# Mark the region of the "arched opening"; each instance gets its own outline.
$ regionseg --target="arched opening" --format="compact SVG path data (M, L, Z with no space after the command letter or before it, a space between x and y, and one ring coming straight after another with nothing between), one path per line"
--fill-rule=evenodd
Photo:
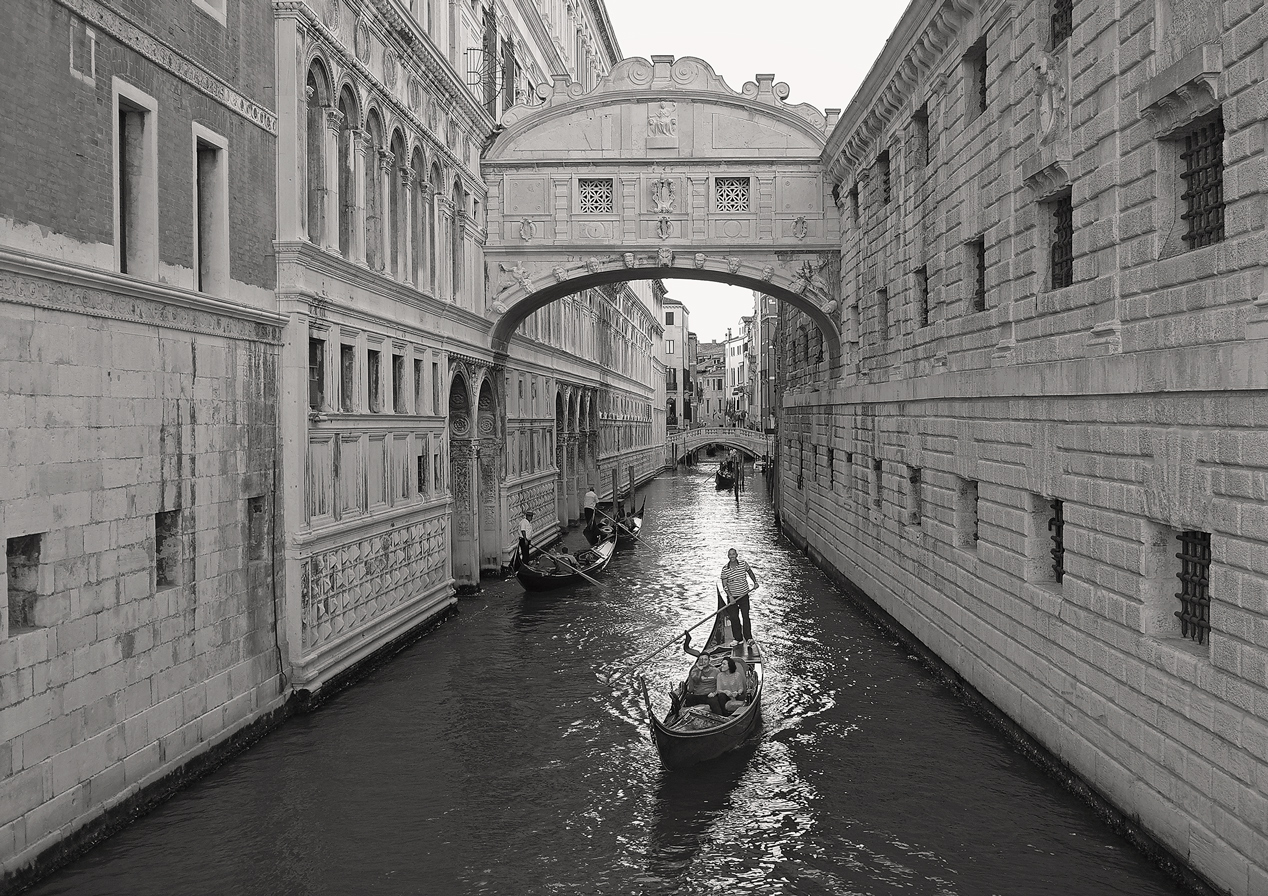
M565 406L562 394L556 391L555 412L556 479L556 495L557 513L561 529L566 528L569 522L568 497L568 477L566 451L566 425Z
M415 149L411 161L412 181L411 185L412 195L412 255L410 267L412 281L420 290L426 282L426 263L427 253L426 242L429 211L425 161L420 150Z
M400 131L395 129L390 142L391 168L388 184L389 206L388 212L389 224L388 229L390 271L393 277L405 281L408 268L407 247L407 223L405 214L407 203L408 163L404 139Z
M438 165L432 164L430 181L430 200L428 204L428 221L427 250L428 275L426 280L433 295L438 297L440 292L438 279L439 275L438 256L437 248L439 244L438 235L440 231L441 214L440 210L441 186L441 172Z
M304 201L302 205L306 235L309 241L320 246L325 236L326 167L325 152L325 109L331 103L327 79L319 63L314 62L309 70L306 85L306 120Z
M464 224L465 210L464 193L459 184L455 183L453 188L452 201L453 212L451 226L452 250L452 296L454 301L458 303L463 287L464 249Z
M486 376L481 383L478 400L475 437L478 441L478 481L475 499L479 537L479 571L497 572L501 568L504 539L502 535L500 499L500 484L503 477L502 462L502 430L497 397L491 381Z
M383 185L382 155L384 148L382 126L377 112L372 109L367 118L366 136L367 142L364 182L366 219L365 226L366 264L373 270L384 271L383 235L384 230Z
M359 128L359 116L355 97L350 87L345 86L340 94L338 109L341 115L338 142L338 166L339 251L345 257L351 258L353 253L353 237L356 231L357 211L355 181L355 165L356 141Z

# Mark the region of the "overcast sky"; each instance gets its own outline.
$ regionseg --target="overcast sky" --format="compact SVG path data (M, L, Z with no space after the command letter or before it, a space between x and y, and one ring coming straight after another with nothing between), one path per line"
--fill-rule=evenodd
M906 0L782 0L776 3L747 0L605 0L620 46L626 57L659 55L694 56L704 59L737 91L757 73L771 73L790 86L789 103L807 102L821 109L846 107L907 5ZM738 328L739 317L754 310L750 291L707 282L666 280L670 295L685 303L690 311L690 326L703 342L721 340L727 327Z

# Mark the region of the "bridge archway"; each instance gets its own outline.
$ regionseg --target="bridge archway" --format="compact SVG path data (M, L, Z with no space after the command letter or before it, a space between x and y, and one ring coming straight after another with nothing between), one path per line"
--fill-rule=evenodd
M702 59L658 56L623 60L590 92L560 76L540 106L517 105L508 111L482 162L488 194L488 234L485 248L494 351L504 351L518 324L534 311L563 296L612 282L657 278L713 280L772 295L807 313L822 332L832 371L841 371L839 215L823 176L820 158L837 113L787 103L788 87L764 74L735 92Z

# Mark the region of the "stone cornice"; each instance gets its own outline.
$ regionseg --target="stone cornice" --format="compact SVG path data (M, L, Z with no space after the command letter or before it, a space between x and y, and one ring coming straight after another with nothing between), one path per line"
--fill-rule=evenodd
M277 343L287 318L283 315L185 289L6 249L0 248L0 300L71 313L138 323L162 328L222 336L228 338ZM102 302L103 294L115 297L116 301Z
M608 58L604 69L609 69L623 58L604 0L590 0L590 6L595 22L595 29L603 42Z
M1195 47L1177 62L1143 84L1138 91L1141 114L1153 124L1155 138L1164 138L1220 106L1219 79L1222 69L1222 54L1219 46L1208 46Z

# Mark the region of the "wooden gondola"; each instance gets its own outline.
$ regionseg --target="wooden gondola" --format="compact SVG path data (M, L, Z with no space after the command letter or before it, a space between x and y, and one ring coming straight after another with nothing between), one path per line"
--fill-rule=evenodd
M596 513L594 523L585 530L586 537L593 544L615 536L619 547L637 542L642 531L645 513L646 498L642 505L633 515L618 518L619 525L605 512Z
M724 490L731 489L734 485L735 479L731 465L729 463L720 464L715 476L715 485L717 490Z
M758 730L761 722L761 704L763 681L763 658L760 648L752 641L746 649L742 642L732 647L726 613L715 616L712 631L702 651L718 666L729 656L746 672L745 704L728 715L720 715L711 709L690 672L674 692L672 706L663 718L658 718L652 708L645 681L642 685L642 693L657 749L665 766L678 768L715 758L742 745ZM719 592L719 609L726 602Z
M544 591L588 581L587 576L592 578L606 567L611 560L616 547L616 538L610 537L590 548L568 555L566 560L561 555L542 552L526 562L520 560L517 547L513 563L517 577L526 589L532 591Z

